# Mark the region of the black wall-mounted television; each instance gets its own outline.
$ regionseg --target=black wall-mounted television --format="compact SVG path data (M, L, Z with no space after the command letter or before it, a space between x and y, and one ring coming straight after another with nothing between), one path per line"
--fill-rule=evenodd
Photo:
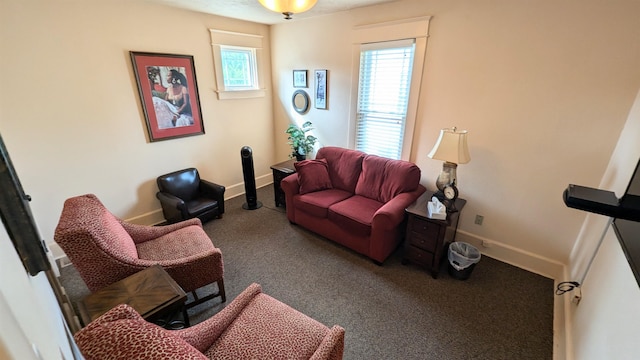
M640 221L629 219L616 218L613 222L613 226L617 237L638 284L640 285ZM625 209L636 212L640 211L640 161L639 161L627 187L625 193L620 200L620 206Z
M614 230L638 284L640 285L640 160L635 169L623 196L618 199L614 192L600 189L570 184L563 194L563 200L568 207L604 215L614 218L613 223Z

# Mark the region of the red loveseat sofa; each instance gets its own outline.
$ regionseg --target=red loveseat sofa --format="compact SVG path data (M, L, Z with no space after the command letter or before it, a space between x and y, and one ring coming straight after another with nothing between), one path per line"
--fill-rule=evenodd
M394 251L401 242L404 232L405 209L427 190L419 183L421 172L417 166L410 162L385 158L339 147L322 147L317 153L315 160L307 160L295 163L297 172L281 180L281 187L285 194L287 217L291 223L299 225L368 257L380 265Z

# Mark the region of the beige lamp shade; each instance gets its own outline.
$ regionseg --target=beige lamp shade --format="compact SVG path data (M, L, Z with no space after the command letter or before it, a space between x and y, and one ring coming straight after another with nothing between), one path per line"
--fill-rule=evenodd
M264 7L272 11L277 12L284 14L286 19L290 19L292 14L304 12L309 10L316 4L317 0L258 0Z
M470 157L467 142L467 130L458 131L455 127L453 128L446 128L441 130L438 140L428 156L430 158L456 164L464 164L470 162Z

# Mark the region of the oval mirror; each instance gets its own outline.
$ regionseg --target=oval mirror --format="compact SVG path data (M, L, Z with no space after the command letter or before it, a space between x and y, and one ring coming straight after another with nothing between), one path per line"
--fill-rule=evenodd
M307 93L303 90L298 90L293 93L292 99L292 103L294 110L300 114L303 114L307 112L309 108L309 97Z

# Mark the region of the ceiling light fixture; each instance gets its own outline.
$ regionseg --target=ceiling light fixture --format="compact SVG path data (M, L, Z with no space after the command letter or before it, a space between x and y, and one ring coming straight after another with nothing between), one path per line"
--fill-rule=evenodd
M285 17L285 19L290 20L292 15L296 13L304 12L312 8L316 4L317 0L258 0L264 7L272 11L282 13Z

